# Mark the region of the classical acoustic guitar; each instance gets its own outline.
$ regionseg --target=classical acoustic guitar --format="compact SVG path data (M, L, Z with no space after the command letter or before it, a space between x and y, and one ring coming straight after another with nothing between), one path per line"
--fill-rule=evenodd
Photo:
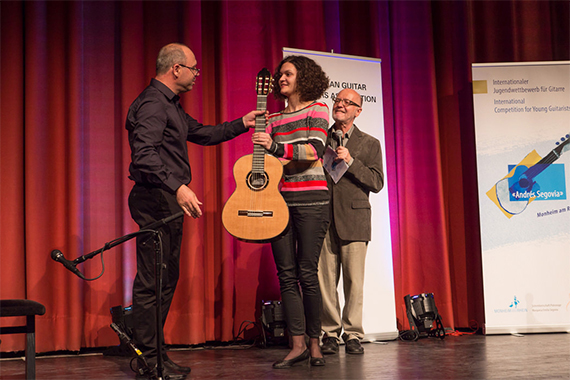
M253 242L265 242L275 237L285 230L288 223L289 215L288 208L279 190L278 185L283 174L283 164L275 157L267 154L262 146L254 144L253 153L242 157L235 163L233 172L236 183L236 189L225 204L222 214L222 222L226 230L235 237L241 240ZM270 72L265 68L258 73L256 80L257 102L257 110L266 110L267 96L272 87L272 80ZM265 132L265 116L257 116L255 123L255 132Z

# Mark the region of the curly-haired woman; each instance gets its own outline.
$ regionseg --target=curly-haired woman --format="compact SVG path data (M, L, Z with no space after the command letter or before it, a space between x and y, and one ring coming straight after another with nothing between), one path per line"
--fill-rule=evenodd
M271 242L272 250L277 269L285 317L292 343L292 349L284 359L273 363L274 368L289 368L296 364L305 363L310 358L311 365L322 366L325 362L319 346L321 298L317 274L320 251L329 223L329 197L327 183L322 163L329 124L329 111L326 104L315 101L323 95L329 84L329 79L318 64L305 56L289 56L281 61L274 75L275 97L280 100L287 100L287 106L280 112L269 115L266 132L254 133L252 139L254 143L262 146L271 154L281 159L284 165L284 174L281 184L281 193L289 208L290 220L286 231ZM309 336L309 347L307 348L304 333Z

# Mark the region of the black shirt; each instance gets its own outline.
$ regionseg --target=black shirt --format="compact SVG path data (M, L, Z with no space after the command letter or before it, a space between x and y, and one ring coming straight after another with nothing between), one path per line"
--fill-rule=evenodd
M179 102L179 96L174 94L168 87L156 79L152 79L150 84L135 100L129 108L126 123L131 151L130 178L138 184L149 186L156 186L174 192L182 185L188 185L191 181L191 170L188 155L187 141L206 146L218 144L231 139L247 131L241 118L215 126L205 125L198 122L184 111Z

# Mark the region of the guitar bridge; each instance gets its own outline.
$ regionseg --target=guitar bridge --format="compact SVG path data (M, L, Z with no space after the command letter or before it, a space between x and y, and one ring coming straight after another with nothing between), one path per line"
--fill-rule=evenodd
M273 211L250 210L238 210L238 216L255 217L273 217Z

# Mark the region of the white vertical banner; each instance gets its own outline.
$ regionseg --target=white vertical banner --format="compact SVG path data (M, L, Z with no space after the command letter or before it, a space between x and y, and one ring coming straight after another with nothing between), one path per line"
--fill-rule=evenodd
M478 189L480 213L486 334L549 332L570 332L570 199L567 193L570 187L570 62L544 62L472 64L477 161Z
M372 211L372 240L368 246L365 273L363 320L365 334L364 341L385 340L397 339L398 333L396 319L389 206L388 195L388 177L386 173L386 165L385 142L381 72L381 60L369 58L287 48L283 48L283 56L296 55L307 56L319 64L330 79L330 87L321 100L332 110L332 97L345 88L352 88L363 97L363 109L356 122L358 128L380 140L383 152L384 187L378 194L370 193L370 200ZM344 302L341 279L339 286L339 294L341 298L341 307ZM333 121L331 116L331 126Z

